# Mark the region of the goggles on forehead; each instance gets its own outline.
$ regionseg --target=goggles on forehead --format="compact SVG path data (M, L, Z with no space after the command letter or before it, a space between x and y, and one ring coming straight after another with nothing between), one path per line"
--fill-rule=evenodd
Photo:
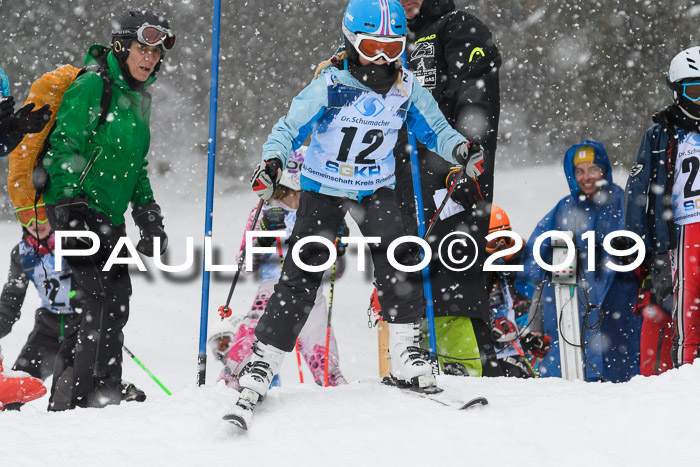
M405 50L406 40L406 36L376 36L360 33L355 34L351 32L343 25L343 31L345 35L361 56L367 60L374 61L383 58L390 62L397 60Z
M176 38L174 34L171 30L155 25L144 24L136 30L136 35L139 42L145 45L152 46L163 45L164 48L169 50L174 46Z
M43 224L48 222L45 209L45 205L43 203L36 206L30 206L16 209L15 212L16 217L21 226L27 228L33 223Z

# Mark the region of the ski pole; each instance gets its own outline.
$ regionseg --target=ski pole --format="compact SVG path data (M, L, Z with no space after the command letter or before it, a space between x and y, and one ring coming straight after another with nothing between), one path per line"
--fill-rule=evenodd
M148 374L164 391L168 395L172 395L170 391L162 384L150 370L148 370L142 362L123 344L123 350Z
M245 243L242 252L238 262L238 266L231 285L225 305L219 306L218 312L222 319L229 317L233 313L229 306L234 290L240 276L243 264L245 261L246 254ZM254 230L256 225L264 204L264 200L261 199L259 203L252 222L252 227Z
M329 387L329 379L328 375L329 363L329 350L330 344L331 322L333 299L334 288L336 267L336 263L334 262L331 269L331 278L329 296L329 301L328 314L326 336L325 358L324 361L324 375L325 387ZM337 239L335 243L337 249Z
M297 360L299 376L300 383L302 384L304 383L303 372L302 364L301 360L301 356L299 347L299 343L298 338L295 342L295 349Z
M523 350L517 342L517 337L516 340L512 341L512 344L518 353L520 357L524 358L523 359L526 363L534 378L539 378L539 375L536 373L534 368L530 361L525 355L524 351Z
M303 375L303 371L300 351L298 338L295 342L295 351L297 359L298 368L300 384L304 383ZM280 266L283 270L284 263L284 259L282 246L280 237L276 237L277 250L280 260Z
M211 69L209 127L207 175L205 221L205 243L207 237L211 237L212 232L214 185L215 178L218 95L220 39L221 0L214 0L213 11ZM205 266L206 258L203 262L202 291L200 314L200 326L197 382L199 386L205 385L206 373L206 350L208 315L210 282L210 273Z
M438 209L431 220L425 232L422 237L423 240L427 240L429 235L435 226L436 222L447 203L451 198L453 191L456 186L458 181L462 178L466 168L466 166L462 166L456 177L454 183L450 186L446 195Z

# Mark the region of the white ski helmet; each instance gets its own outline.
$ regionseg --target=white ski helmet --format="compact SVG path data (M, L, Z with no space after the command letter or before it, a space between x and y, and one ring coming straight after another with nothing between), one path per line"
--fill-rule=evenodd
M670 65L667 79L671 83L677 83L688 78L700 78L700 46L695 46L682 51L673 58Z
M679 53L672 59L667 77L667 84L672 91L674 103L685 113L695 119L700 119L700 102L697 95L697 86L690 86L686 88L687 85L694 82L700 82L700 47L695 46L685 50Z

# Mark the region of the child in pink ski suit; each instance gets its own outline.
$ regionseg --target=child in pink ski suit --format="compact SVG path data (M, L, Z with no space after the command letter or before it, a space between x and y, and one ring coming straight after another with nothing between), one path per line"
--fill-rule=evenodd
M243 319L234 334L235 326L239 320L224 322L224 328L210 337L209 341L214 351L225 365L219 377L219 381L224 380L227 386L238 390L238 373L248 361L251 354L255 328L280 277L282 261L287 252L286 239L263 237L254 240L260 246L277 246L278 254L254 255L253 270L243 270L248 274L258 272L260 284L251 308ZM245 230L286 230L288 238L295 223L300 191L299 180L304 153L301 148L293 154L273 198L264 205L259 220L254 229L252 224L256 207L251 212ZM310 315L299 335L297 342L299 350L307 364L317 384L325 385L324 371L326 347L326 333L328 321L328 300L320 286ZM338 364L338 354L336 341L332 329L329 344L329 358L328 381L330 387L346 383ZM342 274L345 264L344 247L339 246L336 267L336 279ZM339 238L347 232L337 234ZM243 242L239 256L243 253ZM227 325L230 331L225 330Z

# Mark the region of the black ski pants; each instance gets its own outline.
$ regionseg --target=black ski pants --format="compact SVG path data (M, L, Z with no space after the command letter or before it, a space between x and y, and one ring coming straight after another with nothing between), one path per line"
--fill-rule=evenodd
M53 374L56 356L63 341L77 333L81 317L78 313L63 314L59 315L51 312L45 308L38 308L35 315L35 324L14 365L13 370L25 372L36 378L44 380Z
M48 410L64 410L76 407L100 406L120 403L121 393L123 328L128 319L131 284L127 265L115 264L107 271L102 271L119 238L126 235L125 225L115 227L106 214L90 209L90 216L85 219L88 228L100 237L100 248L94 255L65 257L72 270L74 280L77 285L77 301L83 305L80 311L82 316L77 333L63 341L57 357ZM49 219L55 226L55 218L52 206L48 206Z
M285 351L293 350L296 339L304 325L313 306L318 288L321 284L323 272L310 272L302 270L292 259L292 248L301 239L311 235L319 235L334 243L344 216L348 211L358 225L364 236L381 238L381 243L369 245L383 318L386 322L407 323L420 321L424 313L424 302L422 292L422 279L420 271L412 273L404 273L391 266L387 257L387 249L390 243L403 235L401 216L393 189L381 188L373 194L358 201L310 192L302 192L296 222L289 240L290 247L285 258L281 277L256 328L256 336L259 341ZM300 249L300 259L306 264L311 266L324 264L329 259L329 252L326 246L313 241ZM398 263L406 265L418 264L418 260L412 253L412 244L408 243L394 251L394 255Z

